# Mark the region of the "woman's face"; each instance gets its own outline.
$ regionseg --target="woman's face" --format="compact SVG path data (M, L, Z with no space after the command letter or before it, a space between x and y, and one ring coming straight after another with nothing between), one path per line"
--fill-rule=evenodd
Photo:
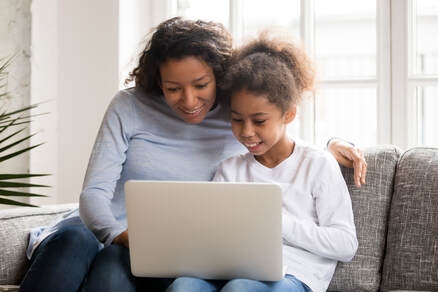
M160 65L161 85L165 100L172 110L177 113L181 119L190 124L198 124L202 121L213 106L216 98L216 80L212 68L205 62L202 59L190 56L182 59L171 59Z

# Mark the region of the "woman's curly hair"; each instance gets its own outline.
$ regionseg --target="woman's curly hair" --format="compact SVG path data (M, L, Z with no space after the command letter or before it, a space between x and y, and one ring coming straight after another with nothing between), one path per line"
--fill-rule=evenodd
M160 86L161 82L160 71L160 65L171 59L180 59L191 56L199 58L211 66L217 82L221 82L232 54L232 39L231 35L222 24L214 22L187 20L180 17L174 17L159 24L153 32L144 49L140 56L138 65L129 75L125 82L126 85L134 80L135 86L144 88L147 92L155 94L163 94ZM220 97L220 92L217 92L216 96Z
M284 112L288 110L291 105L297 105L301 102L304 92L313 90L315 79L315 71L312 63L304 50L289 38L269 37L269 31L262 32L258 39L252 41L238 49L235 53L232 59L232 64L229 68L223 81L220 85L229 97L233 93L244 89L259 95L267 95L269 102L275 104Z

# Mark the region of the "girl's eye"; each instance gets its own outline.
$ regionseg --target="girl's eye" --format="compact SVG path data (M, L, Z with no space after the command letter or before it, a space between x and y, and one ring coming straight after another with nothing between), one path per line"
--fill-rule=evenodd
M255 119L254 124L259 125L260 125L264 124L266 120L256 120Z
M232 122L238 123L242 122L242 119L234 118L232 118Z
M180 88L167 88L165 89L169 92L175 92Z

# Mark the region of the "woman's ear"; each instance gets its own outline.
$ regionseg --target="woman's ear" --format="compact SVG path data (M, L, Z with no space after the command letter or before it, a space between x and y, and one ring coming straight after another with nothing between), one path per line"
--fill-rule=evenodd
M293 105L289 110L285 112L284 116L285 118L285 122L286 124L290 123L295 119L297 110L297 106Z

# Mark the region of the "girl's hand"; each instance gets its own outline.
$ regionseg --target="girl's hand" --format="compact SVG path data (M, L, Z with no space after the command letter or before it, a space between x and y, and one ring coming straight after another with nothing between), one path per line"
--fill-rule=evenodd
M128 229L127 229L124 231L116 237L114 238L113 243L116 244L124 246L127 248L129 248L129 242L128 233Z
M367 164L364 158L363 152L358 148L340 139L331 139L328 145L328 149L340 164L346 167L354 168L354 178L355 184L358 188L363 184L365 184L365 180L367 169Z

